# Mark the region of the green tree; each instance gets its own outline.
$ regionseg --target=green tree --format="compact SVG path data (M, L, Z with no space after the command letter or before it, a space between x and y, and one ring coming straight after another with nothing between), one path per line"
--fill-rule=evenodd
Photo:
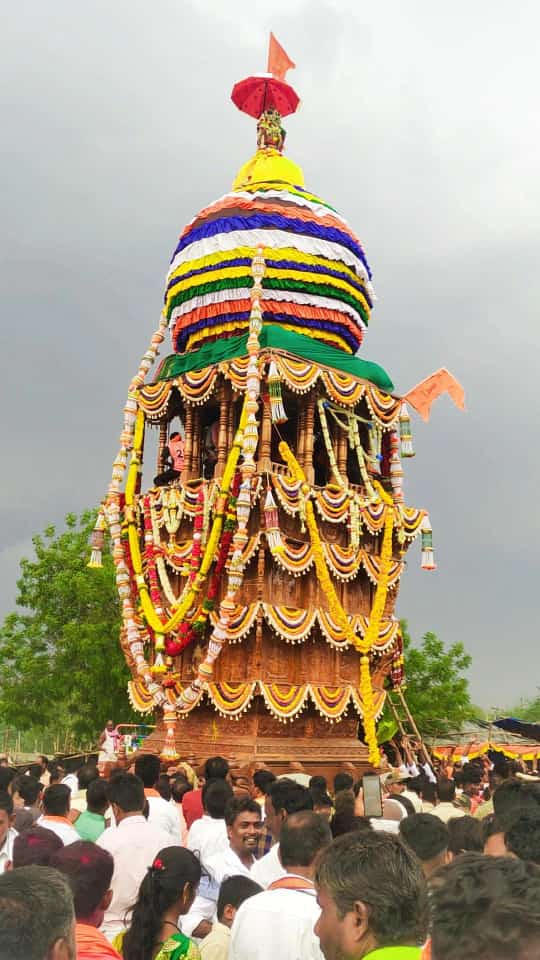
M434 632L426 632L418 645L411 639L406 621L401 621L401 625L404 647L406 684L405 697L422 736L435 736L458 730L465 721L478 718L479 710L471 703L468 680L465 674L471 663L471 658L466 652L461 642L456 642L447 648Z
M102 569L88 569L88 541L95 519L95 512L84 512L79 519L71 513L66 518L66 529L59 534L53 525L33 539L35 558L22 560L16 602L19 609L7 616L0 630L0 717L3 723L25 730L32 728L52 728L71 731L81 741L95 743L97 734L109 717L124 721L132 718L125 687L129 676L118 642L120 619L112 559L108 550L104 551Z
M522 699L518 704L508 711L509 715L524 721L534 723L540 722L540 689L535 697L528 699Z

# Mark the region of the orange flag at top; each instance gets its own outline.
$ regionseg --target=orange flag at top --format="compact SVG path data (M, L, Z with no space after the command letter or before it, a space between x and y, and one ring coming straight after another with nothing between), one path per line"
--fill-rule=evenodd
M272 74L276 78L283 81L288 70L296 67L296 65L289 57L272 32L270 34L268 58L267 72Z
M463 387L447 369L441 368L421 382L406 394L403 399L413 407L426 422L429 418L431 405L442 393L447 392L458 408L465 410L465 396Z

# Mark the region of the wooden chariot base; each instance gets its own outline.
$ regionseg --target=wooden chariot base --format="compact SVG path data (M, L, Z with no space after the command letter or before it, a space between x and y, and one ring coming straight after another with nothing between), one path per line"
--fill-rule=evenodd
M321 774L330 778L339 770L353 766L359 777L368 764L368 748L357 739L358 718L352 709L338 721L331 723L320 716L312 705L307 706L300 716L289 722L281 722L269 714L261 697L256 697L248 712L238 719L221 717L212 706L202 705L176 724L176 748L180 758L198 768L208 757L219 755L226 757L232 767L243 768L265 765L278 775L291 771L291 765L295 765L296 770L302 769L309 775ZM156 718L157 727L144 741L140 752L160 753L165 743L166 731L163 719Z

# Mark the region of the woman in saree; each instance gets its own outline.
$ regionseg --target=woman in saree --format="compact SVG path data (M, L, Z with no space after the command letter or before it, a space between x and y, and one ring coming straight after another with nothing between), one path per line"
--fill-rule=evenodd
M162 849L149 868L140 886L138 897L133 909L129 929L115 941L114 945L124 960L200 960L199 950L192 940L182 933L179 926L179 919L188 912L195 898L201 877L201 866L197 857L190 850L175 846Z

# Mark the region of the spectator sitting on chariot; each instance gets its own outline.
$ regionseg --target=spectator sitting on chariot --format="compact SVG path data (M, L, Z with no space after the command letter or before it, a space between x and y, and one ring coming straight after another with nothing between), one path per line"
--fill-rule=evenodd
M167 451L168 454L165 459L164 468L154 479L154 486L164 486L169 484L180 477L185 463L185 444L184 440L179 432L173 432L170 436Z

